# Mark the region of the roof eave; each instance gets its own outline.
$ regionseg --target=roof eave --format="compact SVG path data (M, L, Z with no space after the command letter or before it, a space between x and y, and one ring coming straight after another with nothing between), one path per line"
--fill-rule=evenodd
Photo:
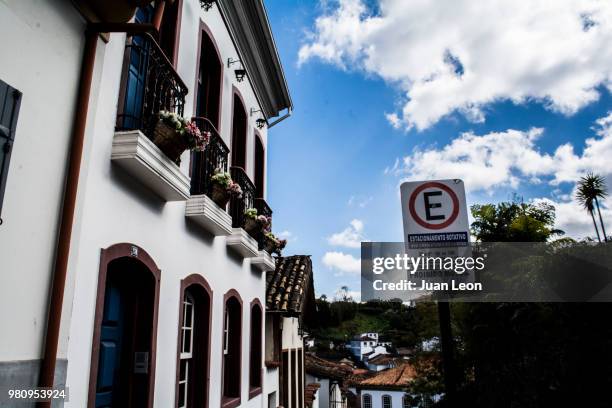
M225 22L251 84L266 120L280 115L284 109L293 110L293 106L284 72L269 22L263 0L217 0L220 12Z

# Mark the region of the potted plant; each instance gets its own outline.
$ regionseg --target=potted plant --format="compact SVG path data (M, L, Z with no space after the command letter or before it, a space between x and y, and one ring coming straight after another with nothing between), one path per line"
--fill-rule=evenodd
M272 232L266 232L264 238L264 250L271 254L276 254L277 256L281 256L281 253L288 242L284 239L280 239L275 236Z
M220 208L225 208L230 198L234 196L238 198L242 198L242 190L240 186L232 180L229 173L218 170L211 178L212 186L211 198Z
M169 159L180 165L180 157L183 152L188 149L196 151L203 151L210 140L211 132L201 132L195 123L187 120L176 113L164 111L160 111L158 115L159 119L156 123L153 133L153 142Z
M243 227L246 232L253 236L261 229L260 225L258 221L258 213L257 209L253 208L247 208L244 213L244 218Z

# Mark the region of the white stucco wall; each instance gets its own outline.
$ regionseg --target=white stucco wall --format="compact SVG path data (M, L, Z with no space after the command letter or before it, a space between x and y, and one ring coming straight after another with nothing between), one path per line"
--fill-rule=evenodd
M70 269L75 275L74 295L67 298L62 328L68 327L70 338L68 349L68 384L70 391L69 408L86 406L100 249L121 242L133 243L145 249L161 270L154 402L156 407L174 406L180 280L193 273L202 274L213 290L209 404L219 407L221 396L222 359L223 296L229 289L237 289L243 300L242 329L242 366L241 383L242 406L259 407L264 405L268 391L248 400L249 339L250 325L249 303L257 297L265 305L265 275L252 268L249 260L243 260L227 250L224 237L214 237L186 220L184 202L164 202L122 170L112 165L110 158L125 41L124 34L112 34L109 44L99 43L94 82L100 84L89 120L78 201L79 212L72 243ZM177 70L189 88L184 116L191 116L193 109L196 62L200 17L207 24L219 48L222 61L238 56L216 6L206 13L201 11L197 0L184 0ZM230 146L232 86L241 92L247 110L258 106L248 80L238 84L232 71L225 64L223 75L221 119L219 130L226 143ZM247 147L247 172L253 179L254 123L257 116L249 117ZM184 153L180 169L188 175L189 153ZM264 385L272 380L265 374ZM265 129L259 132L266 141Z
M0 339L0 361L40 359L48 305L48 296L64 182L71 129L81 62L84 23L70 2L55 0L40 2L17 0L0 1L0 47L3 56L0 62L0 79L23 93L9 169L2 211L3 223L0 227L0 286L3 290L0 299L0 324L2 328ZM65 356L65 342L60 347L60 358Z
M361 389L361 394L362 408L363 406L363 398L364 394L369 394L372 398L372 408L382 408L382 396L387 395L391 396L392 405L391 408L403 408L402 399L405 394L406 393L402 391L386 390Z

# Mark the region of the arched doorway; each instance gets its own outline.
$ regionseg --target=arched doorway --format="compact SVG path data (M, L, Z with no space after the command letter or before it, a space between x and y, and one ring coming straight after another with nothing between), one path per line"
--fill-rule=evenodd
M160 271L150 256L140 247L130 244L118 244L102 250L95 316L88 408L107 407L152 407L153 401L157 321Z

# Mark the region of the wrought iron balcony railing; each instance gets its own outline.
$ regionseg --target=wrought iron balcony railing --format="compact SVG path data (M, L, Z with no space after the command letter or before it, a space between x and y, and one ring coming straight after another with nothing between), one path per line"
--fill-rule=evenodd
M119 111L116 126L117 130L130 130L138 129L151 138L153 128L157 121L157 114L163 110L177 113L182 116L184 112L185 99L188 89L154 38L149 34L142 34L128 37L125 53L124 78L123 86L120 94Z
M242 190L242 197L240 198L233 197L230 202L230 214L232 217L232 226L236 228L238 227L242 227L244 223L244 213L246 209L253 208L254 204L255 186L246 173L241 167L230 167L230 174L233 181L239 184Z
M255 198L254 201L254 208L258 210L258 215L263 215L272 218L272 214L273 212L272 210L267 203L263 198Z
M259 215L263 215L270 218L270 230L272 227L271 223L272 217L272 210L267 203L263 198L254 198L254 208L256 208ZM264 245L265 237L263 232L259 232L261 233L256 234L255 238L258 242L259 250L263 249Z
M212 193L212 187L211 178L217 169L226 172L228 167L228 157L230 150L224 142L213 124L208 119L200 117L191 118L197 125L202 132L210 132L211 136L210 141L206 148L203 152L192 152L191 183L191 195L196 195L205 194L210 197Z

